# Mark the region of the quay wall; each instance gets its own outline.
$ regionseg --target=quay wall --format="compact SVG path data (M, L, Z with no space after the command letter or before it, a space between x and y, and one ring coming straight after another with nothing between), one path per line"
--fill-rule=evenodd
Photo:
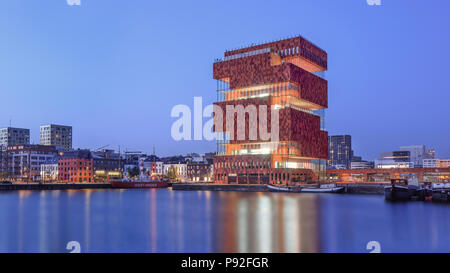
M241 185L219 184L208 184L188 183L172 183L172 190L191 190L198 191L196 190L211 191L233 191L254 192L264 192L269 191L265 185Z
M88 184L88 183L84 184L78 183L68 183L42 184L38 184L35 183L31 184L0 184L0 191L15 190L61 190L84 189L108 189L112 186L108 183L92 183Z
M37 184L0 184L0 191L17 190L72 190L81 189L109 189L113 187L108 183L67 183L41 184ZM172 183L172 190L209 191L227 191L250 192L267 192L269 191L266 185L244 185L240 184L236 185L224 184L210 184L188 183ZM384 194L384 185L371 184L367 185L359 183L357 184L338 184L345 188L345 193L350 194Z
M199 190L208 191L230 191L253 192L269 192L268 188L264 185L241 185L219 184L209 184L187 183L175 183L171 185L173 190L191 190L195 191ZM384 185L380 184L381 185L373 184L368 185L360 184L339 184L339 186L343 186L345 189L344 193L353 194L384 194Z

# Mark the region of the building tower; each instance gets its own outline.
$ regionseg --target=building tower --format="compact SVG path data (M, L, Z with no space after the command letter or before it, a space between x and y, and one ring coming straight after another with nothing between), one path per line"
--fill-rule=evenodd
M72 126L68 126L49 124L51 125L46 125L40 126L40 145L51 145L56 147L60 149L63 149L67 151L72 150Z
M346 169L350 168L350 164L352 160L353 156L351 136L349 135L336 135L332 136L329 136L329 158L328 165L339 169Z
M327 82L324 78L324 73L327 69L327 53L302 37L298 37L262 44L225 52L223 60L216 60L213 66L213 77L217 82L217 101L214 105L222 111L222 120L217 119L221 116L214 112L214 131L218 134L217 153L214 159L214 177L215 183L243 184L298 183L322 180L324 176L328 154L328 134L324 128L324 112L328 105L327 98ZM261 136L261 120L266 119L267 127L274 127L271 120L277 118L271 114L274 109L278 112L278 140L268 139ZM240 105L247 110L252 106L256 107L257 117L256 119L248 112L240 116L236 112L230 113L230 105L236 110ZM243 126L238 123L244 122L245 139L239 138L238 131ZM256 126L257 138L251 138L251 129ZM233 116L229 123L226 116Z
M30 144L30 130L28 129L20 128L6 127L4 128L0 128L0 146L8 146L24 144Z

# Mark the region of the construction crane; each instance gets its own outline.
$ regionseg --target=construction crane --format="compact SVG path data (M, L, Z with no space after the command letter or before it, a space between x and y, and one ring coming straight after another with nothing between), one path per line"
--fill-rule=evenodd
M97 151L105 148L110 146L110 144L103 146L96 149L95 151Z

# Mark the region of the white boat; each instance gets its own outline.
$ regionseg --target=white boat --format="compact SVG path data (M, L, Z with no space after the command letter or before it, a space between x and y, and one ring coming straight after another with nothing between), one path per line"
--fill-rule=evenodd
M276 192L292 192L292 190L290 188L286 187L277 186L271 185L270 184L268 185L267 186L269 190L269 191Z
M303 193L340 193L344 191L344 187L327 187L325 188L302 188L301 191Z
M287 192L300 193L298 192L305 193L339 193L344 191L344 187L336 187L334 184L333 186L327 185L322 185L325 187L313 188L293 188L281 186L267 185L269 191L274 192Z

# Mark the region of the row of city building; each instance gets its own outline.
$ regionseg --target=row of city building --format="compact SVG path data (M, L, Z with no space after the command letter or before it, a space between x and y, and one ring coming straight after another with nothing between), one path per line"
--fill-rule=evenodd
M180 156L159 157L152 155L148 156L137 152L126 152L122 159L124 160L123 173L123 178L133 179L138 172L142 176L146 176L167 177L173 180L183 182L213 182L213 161L215 153L207 153L203 155L200 155L196 153L187 154L186 156L178 155Z
M20 144L6 147L2 146L0 153L0 180L6 180L18 182L41 182L45 183L54 182L78 183L83 182L103 182L121 178L137 179L143 175L147 176L168 177L176 181L212 182L213 168L213 152L202 156L195 154L190 154L186 156L180 156L161 158L154 155L148 155L138 152L120 154L113 150L107 149L92 151L85 149L81 149L66 151L58 151L55 146L46 145Z
M327 168L330 169L373 169L371 168L382 169L411 168L446 168L450 167L450 159L435 159L435 149L427 149L425 145L400 146L398 150L386 152L381 152L379 158L372 161L367 161L358 156L355 156L352 147L351 135L336 135L334 136L329 136L329 158Z
M149 155L139 152L126 152L122 154L109 149L100 149L93 151L86 149L72 150L72 126L54 125L40 126L40 144L30 144L30 129L9 127L0 129L0 180L8 180L22 182L102 182L125 177L132 178L143 175L152 176L166 176L179 181L211 182L213 169L213 153L208 153L203 156L194 153L183 156L178 156L159 158L154 155Z

